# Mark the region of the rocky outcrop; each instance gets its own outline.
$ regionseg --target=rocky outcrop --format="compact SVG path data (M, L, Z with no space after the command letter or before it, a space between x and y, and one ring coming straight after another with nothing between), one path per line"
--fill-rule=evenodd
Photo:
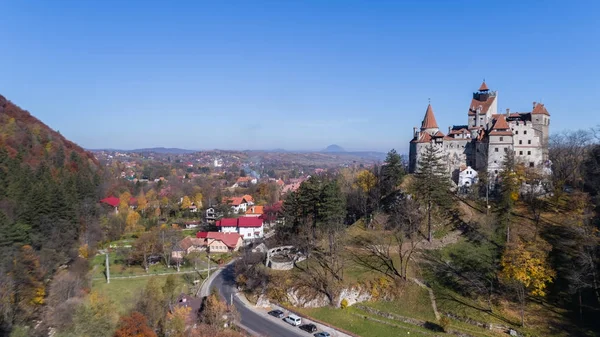
M372 296L369 291L367 291L359 287L355 287L347 289L343 289L340 294L338 301L335 306L340 307L342 300L346 299L348 307L349 306L362 302L371 300Z

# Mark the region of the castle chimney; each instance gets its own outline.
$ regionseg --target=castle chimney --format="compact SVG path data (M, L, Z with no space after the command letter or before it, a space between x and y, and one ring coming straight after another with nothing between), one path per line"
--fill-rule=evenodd
M508 117L510 114L510 109L508 108L506 108L506 116Z
M418 137L417 136L418 132L417 134L418 127L413 127L413 131L414 137Z
M536 104L538 103L534 101L533 104L533 108L535 108Z
M448 133L449 135L451 131L451 127L449 126L448 126Z

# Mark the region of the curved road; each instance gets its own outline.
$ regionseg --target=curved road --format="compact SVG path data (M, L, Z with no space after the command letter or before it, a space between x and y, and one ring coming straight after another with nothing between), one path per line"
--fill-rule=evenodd
M232 299L235 306L240 316L240 323L247 328L260 335L266 337L307 337L312 335L288 324L277 318L258 312L253 311L243 303L236 296L232 296L236 291L234 284L234 277L233 264L230 264L220 272L218 276L212 281L209 288L216 288L229 304Z

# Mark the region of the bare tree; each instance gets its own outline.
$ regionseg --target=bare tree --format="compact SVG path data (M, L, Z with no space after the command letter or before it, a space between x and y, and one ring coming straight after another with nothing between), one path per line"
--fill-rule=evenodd
M581 168L582 164L585 159L588 147L591 143L593 137L591 132L583 130L567 131L554 135L550 139L549 150L549 154L552 165L553 182L556 188L561 189L565 185L580 186L582 182L582 175Z
M406 281L408 270L408 266L413 259L422 240L421 236L419 232L424 219L424 215L415 201L408 199L403 199L395 202L388 211L388 221L386 227L386 234L366 232L356 238L361 249L355 250L351 249L351 256L356 262L366 268L380 273L394 280L401 279Z

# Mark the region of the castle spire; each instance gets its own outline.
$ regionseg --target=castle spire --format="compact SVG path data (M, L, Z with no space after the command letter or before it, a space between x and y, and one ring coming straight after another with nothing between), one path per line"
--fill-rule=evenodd
M439 129L434 114L431 104L428 104L428 106L422 123L421 130L422 131L426 130L427 129Z
M480 92L489 91L489 89L487 85L486 84L485 79L484 79L479 89Z

